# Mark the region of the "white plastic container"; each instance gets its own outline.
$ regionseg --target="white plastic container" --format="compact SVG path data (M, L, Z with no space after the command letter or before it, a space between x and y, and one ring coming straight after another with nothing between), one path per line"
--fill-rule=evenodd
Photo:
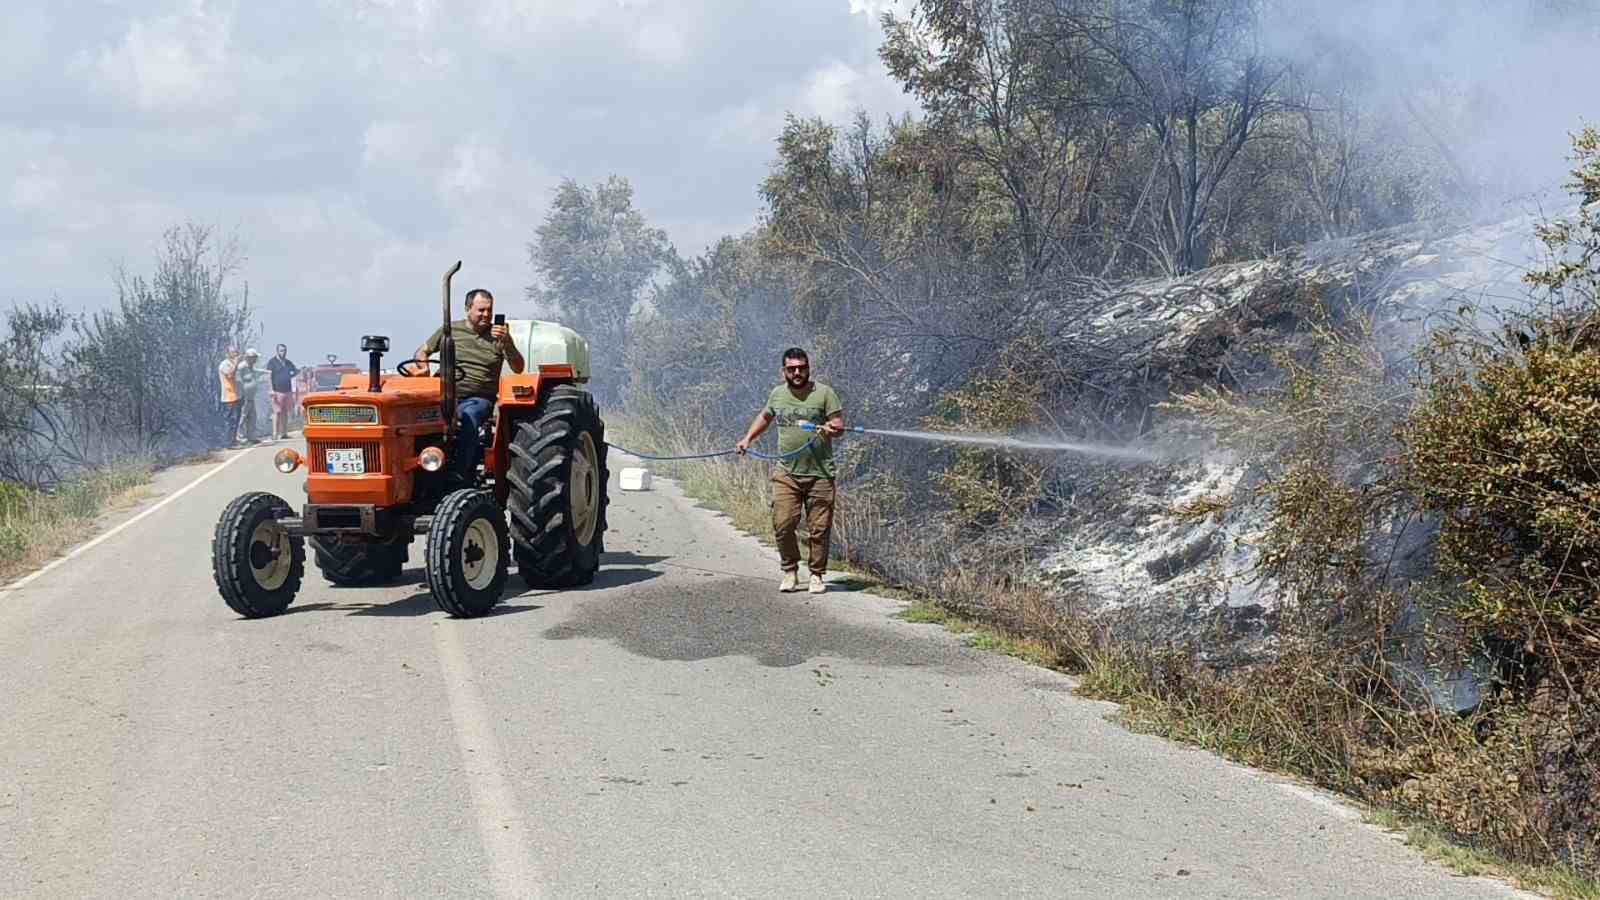
M649 470L644 468L630 468L621 469L619 475L619 487L625 491L649 491L651 484L651 474Z

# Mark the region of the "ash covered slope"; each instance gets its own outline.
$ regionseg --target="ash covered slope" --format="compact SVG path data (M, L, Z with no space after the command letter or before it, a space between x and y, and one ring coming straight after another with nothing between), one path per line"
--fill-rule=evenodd
M1475 307L1511 309L1527 300L1520 275L1541 258L1532 230L1539 217L1526 217L1447 230L1400 228L1297 248L1266 259L1218 266L1184 279L1144 281L1119 288L1094 319L1062 326L1062 339L1120 342L1143 365L1123 366L1119 387L1155 399L1210 384L1249 390L1273 378L1264 353L1282 344L1318 299L1374 312L1377 338L1391 354L1411 348L1441 313L1453 312L1469 299ZM1179 518L1174 510L1203 498L1229 500L1252 479L1251 469L1223 451L1200 449L1176 454L1170 466L1120 467L1104 479L1088 507L1059 536L1042 563L1043 572L1065 590L1082 597L1133 637L1150 640L1193 639L1207 628L1226 638L1211 648L1224 657L1270 634L1276 590L1252 576L1265 512L1259 503L1234 503L1225 515L1196 524ZM1389 576L1404 581L1425 563L1430 537L1415 526L1382 549L1393 556ZM1151 412L1145 430L1159 441L1181 426L1169 413Z

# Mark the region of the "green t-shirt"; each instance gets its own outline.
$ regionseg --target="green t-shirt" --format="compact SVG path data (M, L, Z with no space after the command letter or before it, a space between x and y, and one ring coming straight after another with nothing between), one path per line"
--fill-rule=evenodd
M450 324L455 345L456 362L463 374L457 388L461 397L484 397L493 399L497 397L500 374L504 363L504 349L490 337L487 330L480 335L464 320L456 320ZM439 328L432 334L424 345L424 349L431 354L439 353L443 337L443 329Z
M843 409L835 392L827 385L814 382L805 397L797 397L785 382L771 392L766 409L775 417L779 427L778 435L779 453L786 454L804 447L814 434L799 427L802 421L820 425ZM808 451L779 463L780 468L793 476L834 478L836 473L831 439L819 434Z

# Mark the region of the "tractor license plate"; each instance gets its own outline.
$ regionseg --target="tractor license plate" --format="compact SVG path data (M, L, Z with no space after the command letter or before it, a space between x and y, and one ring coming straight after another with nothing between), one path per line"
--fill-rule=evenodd
M364 474L364 458L363 451L359 449L328 449L326 453L327 473L332 474Z

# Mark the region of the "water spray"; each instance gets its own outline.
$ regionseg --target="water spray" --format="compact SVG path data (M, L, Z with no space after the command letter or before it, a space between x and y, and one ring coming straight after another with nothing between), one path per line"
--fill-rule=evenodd
M1005 436L974 435L940 432L870 429L860 426L844 426L842 430L859 434L941 443L954 443L995 447L999 449L1056 452L1068 452L1133 460L1154 461L1160 458L1155 454L1142 449L1075 442L1047 441L1031 441ZM812 423L802 423L799 427L808 432L817 432L822 427Z
M1135 448L1074 442L1048 441L1029 441L1011 437L938 432L871 429L860 426L841 426L842 431L867 436L877 436L937 443L952 443L993 447L1010 450L1077 453L1110 458L1151 462L1161 460L1160 454ZM612 443L610 449L642 460L655 461L681 461L711 459L737 454L737 450L731 449L680 455L654 455L637 452ZM822 427L812 423L801 423L798 427L812 435L805 445L787 453L769 454L748 447L745 454L758 459L779 462L794 458L808 451L818 439Z

